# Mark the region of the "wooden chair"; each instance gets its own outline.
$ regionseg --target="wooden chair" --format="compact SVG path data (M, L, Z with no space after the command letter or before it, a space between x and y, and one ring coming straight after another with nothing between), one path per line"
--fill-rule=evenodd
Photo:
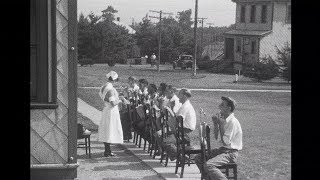
M207 125L204 121L201 125L200 123L200 140L201 154L201 158L202 164L207 161L205 154L211 150L210 139L210 129L209 125ZM204 170L204 166L202 166L200 171L201 173L201 180L204 179L204 173L203 175Z
M77 144L77 148L85 148L86 150L86 155L88 155L88 149L89 151L89 158L91 158L91 144L90 140L91 132L89 133L85 133L85 132L84 128L82 124L78 123L77 132L77 139L84 139L85 141L84 143L78 142Z
M191 154L199 154L201 153L201 149L195 149L190 146L190 142L186 142L184 133L183 124L183 119L181 116L177 116L176 119L176 147L177 145L176 161L175 174L177 174L179 166L180 168L181 166L181 171L180 178L183 178L184 168L187 160L189 167L190 165L191 164L195 164L195 163L190 161L192 160L190 157ZM188 155L188 157L185 156Z
M147 144L147 141L150 146L151 138L150 133L151 123L149 122L151 117L151 112L150 105L146 105L148 104L144 105L145 118L144 122L145 120L145 130L143 136L144 141L144 145L143 150L146 150L146 142ZM148 149L148 153L149 151L151 149Z
M201 155L201 159L203 165L207 160L205 154L211 150L210 141L210 127L207 125L205 125L205 128L200 126L200 137ZM228 163L228 164L216 167L219 169L225 174L228 179L233 179L237 180L237 164L235 163ZM201 180L204 179L204 166L202 166L200 172L201 170ZM234 170L233 171L233 176L230 176L230 169Z
M154 159L157 151L157 147L158 145L155 139L154 134L156 131L156 110L153 108L149 109L151 110L150 113L151 113L150 116L149 121L150 119L150 127L149 131L150 135L150 140L149 144L150 155L150 157L151 155ZM153 153L154 151L154 155Z
M164 112L164 114L162 118L161 125L161 137L163 143L168 136L169 129L168 120L169 116L168 115L168 110L165 109ZM164 157L166 158L165 165L166 168L168 163L168 158L169 158L163 145L162 143L160 146L162 151L160 161L161 164L162 162Z
M237 180L237 164L235 163L228 163L228 164L221 166L220 166L217 168L225 171L221 171L226 174L227 179L232 179ZM233 171L233 176L230 176L229 170L232 169Z

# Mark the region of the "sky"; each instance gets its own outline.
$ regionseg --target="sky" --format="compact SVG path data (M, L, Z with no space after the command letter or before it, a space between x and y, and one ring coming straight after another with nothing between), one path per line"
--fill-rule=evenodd
M95 15L101 15L101 11L105 9L110 5L114 7L119 12L115 14L115 17L120 17L120 21L126 24L131 25L133 21L137 23L137 22L141 22L143 17L148 13L149 16L159 16L159 13L150 12L150 10L158 11L162 10L164 12L173 13L173 17L177 16L177 12L189 9L192 9L192 13L191 17L194 18L195 2L197 0L78 0L78 17L81 12L86 16L92 11ZM213 26L228 26L235 22L235 16L236 4L229 0L198 0L198 18L208 18L204 20L204 26L207 27L210 25L206 23L213 23ZM158 19L150 19L154 22L158 22ZM169 16L163 14L164 17Z

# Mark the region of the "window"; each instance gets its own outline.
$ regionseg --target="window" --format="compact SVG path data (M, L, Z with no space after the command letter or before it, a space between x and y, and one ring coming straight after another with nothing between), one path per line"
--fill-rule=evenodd
M256 7L257 6L253 5L251 7L250 21L250 23L255 23L256 11Z
M246 10L244 5L241 5L240 17L240 21L241 23L245 23L245 10Z
M251 44L251 54L256 54L256 41L252 41Z
M38 107L42 105L55 104L56 102L55 94L56 90L55 79L55 72L53 67L55 66L55 36L51 36L55 34L55 0L31 0L30 3L30 94L31 108Z
M261 23L266 23L267 21L267 5L262 5L261 14Z
M291 23L291 5L290 3L287 7L287 16L286 21L287 23Z
M237 39L237 41L236 52L239 53L241 52L241 39Z

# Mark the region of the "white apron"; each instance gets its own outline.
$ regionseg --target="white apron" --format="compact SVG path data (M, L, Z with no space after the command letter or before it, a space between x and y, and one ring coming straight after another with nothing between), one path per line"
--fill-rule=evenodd
M101 120L99 125L98 132L98 141L102 142L111 143L123 143L123 133L122 128L119 111L118 105L114 106L113 106L108 102L104 101L105 106L102 112ZM107 93L109 97L109 101L113 101L118 100L118 93L111 83L107 83L102 93L101 91L104 86L102 86L99 92L99 94L102 100L104 100Z

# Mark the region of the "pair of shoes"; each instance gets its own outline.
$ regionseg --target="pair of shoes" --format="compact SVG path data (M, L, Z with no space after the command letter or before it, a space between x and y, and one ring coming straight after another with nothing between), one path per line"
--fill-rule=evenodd
M104 153L104 156L107 157L111 157L115 156L115 154L111 152L112 153Z

